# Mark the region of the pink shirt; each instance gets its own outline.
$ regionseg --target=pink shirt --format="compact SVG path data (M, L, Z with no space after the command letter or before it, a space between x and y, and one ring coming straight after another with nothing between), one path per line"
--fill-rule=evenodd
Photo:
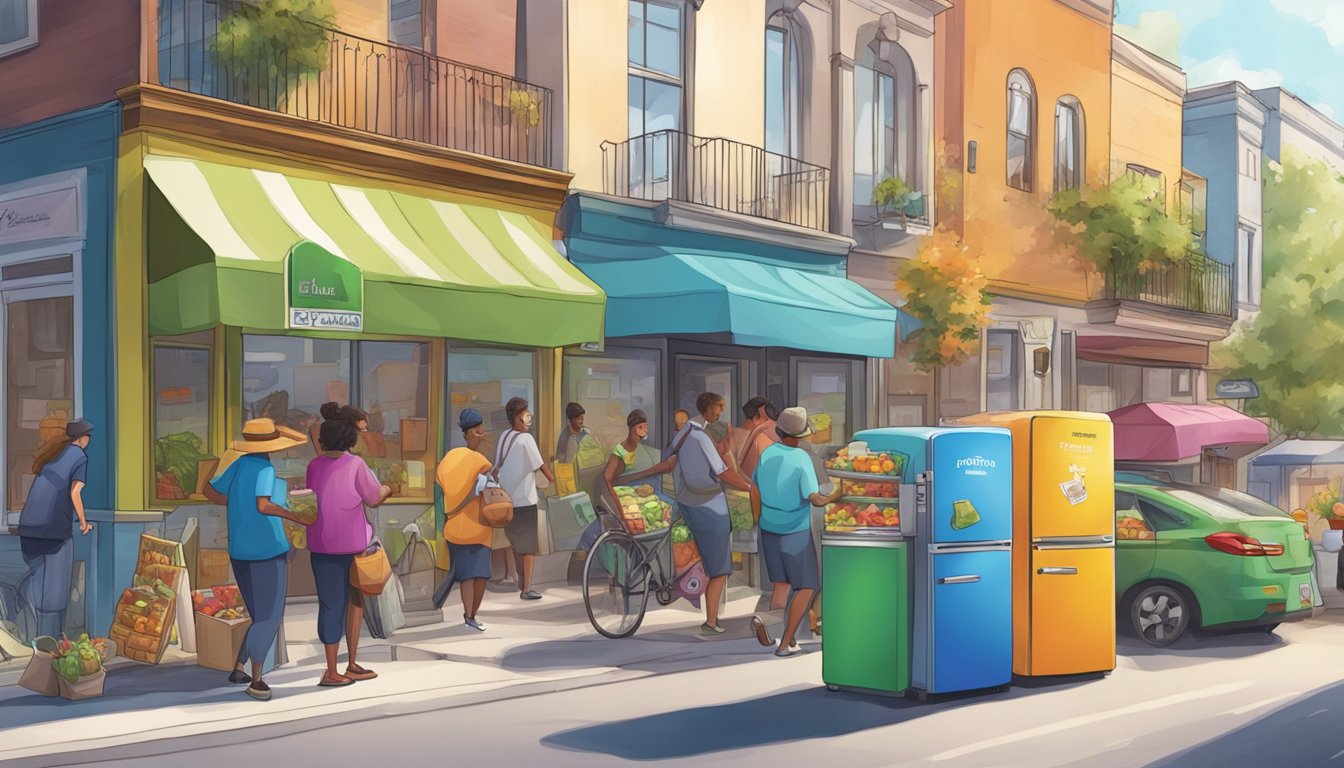
M376 503L381 495L381 485L363 459L350 453L345 453L335 459L321 454L309 463L306 473L306 486L315 492L318 508L317 520L307 529L308 549L312 552L326 554L348 554L362 552L372 539L373 531L366 517L364 505Z

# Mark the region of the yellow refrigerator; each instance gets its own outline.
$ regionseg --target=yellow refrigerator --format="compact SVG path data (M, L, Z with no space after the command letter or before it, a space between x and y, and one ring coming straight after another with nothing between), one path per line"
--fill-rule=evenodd
M1105 414L1057 411L983 413L960 419L957 423L1007 427L1013 434L1013 674L1032 677L1108 672L1115 668L1116 607L1115 592L1114 442L1112 424Z

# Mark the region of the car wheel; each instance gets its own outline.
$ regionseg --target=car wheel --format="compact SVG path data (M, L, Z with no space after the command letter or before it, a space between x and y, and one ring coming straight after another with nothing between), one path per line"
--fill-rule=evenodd
M1147 587L1136 594L1130 605L1130 622L1136 634L1147 643L1156 646L1167 646L1184 636L1190 627L1194 607L1184 590L1168 584L1158 584Z

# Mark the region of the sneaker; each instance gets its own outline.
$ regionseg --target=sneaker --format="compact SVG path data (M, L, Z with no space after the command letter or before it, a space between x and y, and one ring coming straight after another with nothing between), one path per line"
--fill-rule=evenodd
M700 634L706 636L714 636L724 634L726 631L722 626L711 626L707 623L703 623L700 629Z
M239 670L235 669L228 677L228 681L230 684L237 685L250 684L252 680L251 676Z
M485 625L474 618L468 617L464 615L464 625L479 632L484 632L486 629Z
M542 596L534 590L529 590L520 593L520 599L525 600L538 600L542 599Z
M261 681L253 681L245 691L251 697L260 701L266 701L270 700L272 696L271 691L268 685Z

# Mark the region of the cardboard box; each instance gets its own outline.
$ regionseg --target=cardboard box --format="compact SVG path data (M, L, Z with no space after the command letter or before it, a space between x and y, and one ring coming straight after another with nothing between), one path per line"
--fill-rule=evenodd
M201 548L199 553L197 581L195 585L200 588L205 588L230 583L230 561L227 549L217 549Z
M252 620L248 618L225 620L195 612L195 620L197 647L197 665L207 668L222 671L232 671L235 667L238 654Z

